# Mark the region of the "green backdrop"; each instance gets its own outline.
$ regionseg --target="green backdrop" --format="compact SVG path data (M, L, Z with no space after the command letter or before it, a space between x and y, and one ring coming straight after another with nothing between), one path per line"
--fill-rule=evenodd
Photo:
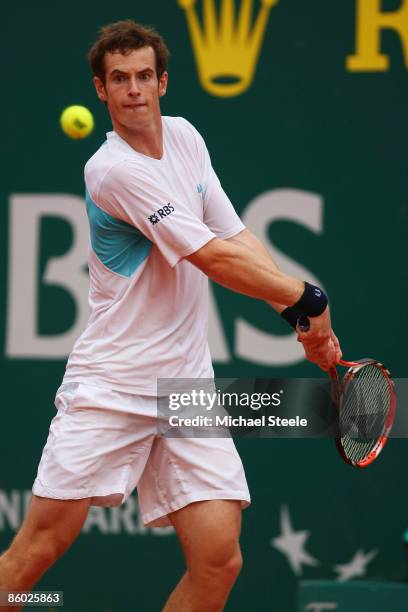
M226 97L212 94L202 86L185 13L175 0L140 2L29 2L25 0L1 8L2 94L2 176L0 184L0 334L1 342L0 549L5 548L20 523L54 408L53 397L63 374L66 356L86 312L85 227L82 222L83 166L110 130L105 108L96 100L85 56L101 25L126 17L158 27L171 51L169 91L163 103L163 114L186 116L204 135L222 184L250 229L263 238L285 270L321 283L330 294L334 324L346 357L374 356L384 361L397 377L408 374L404 351L407 341L406 307L408 295L406 256L408 234L407 137L408 0L314 0L281 0L271 8L261 43L243 49L226 44L210 50L214 74L223 61L241 70L253 60L250 84L241 95ZM295 612L295 589L299 579L331 579L349 574L363 576L401 577L404 572L401 535L408 523L405 469L406 441L393 439L379 462L367 470L355 471L341 463L330 440L238 440L254 501L245 513L242 538L245 566L226 609L232 612L250 609ZM122 509L93 511L78 542L43 580L38 588L66 590L66 610L158 610L184 568L174 533L142 527L135 496ZM304 361L286 325L265 305L213 286L211 306L211 343L217 376L319 376L316 367ZM83 104L93 111L97 128L87 140L71 141L61 131L57 122L62 109L71 104ZM262 3L255 1L251 29ZM202 21L201 0L193 7Z

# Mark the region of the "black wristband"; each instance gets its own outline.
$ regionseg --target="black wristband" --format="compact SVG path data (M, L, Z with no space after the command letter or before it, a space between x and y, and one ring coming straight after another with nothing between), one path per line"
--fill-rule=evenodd
M303 294L297 303L292 307L297 309L300 313L309 317L315 317L321 315L327 307L328 301L327 297L321 289L305 281L305 289Z
M293 305L292 307L288 307L279 314L289 323L289 325L295 329L296 329L297 324L298 320L302 313L295 307Z

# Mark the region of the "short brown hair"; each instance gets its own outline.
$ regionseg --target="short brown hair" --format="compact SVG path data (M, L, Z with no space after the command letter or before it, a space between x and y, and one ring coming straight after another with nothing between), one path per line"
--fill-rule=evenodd
M158 78L167 70L169 52L163 38L159 35L157 31L150 27L138 24L132 20L123 20L108 25L101 28L98 38L91 48L88 55L89 62L94 75L99 77L105 83L105 54L119 52L125 55L129 53L133 50L148 46L152 47L155 53L156 61L156 70Z

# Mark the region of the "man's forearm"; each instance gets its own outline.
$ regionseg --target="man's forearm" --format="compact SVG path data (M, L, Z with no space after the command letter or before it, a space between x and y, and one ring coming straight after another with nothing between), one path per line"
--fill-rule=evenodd
M214 239L197 252L187 257L189 261L201 269L212 280L230 289L248 296L267 301L271 301L288 306L295 304L301 296L304 290L304 282L281 273L266 257L236 241L232 242L218 239Z
M279 271L279 269L268 250L264 245L251 231L246 228L241 232L235 236L227 240L229 242L238 243L254 251L261 257L265 259L274 270ZM266 300L266 302L280 314L286 307L285 305L274 301Z
M270 303L276 310L292 311L308 317L310 325L308 333L302 332L297 328L298 338L305 344L308 358L325 370L334 366L341 357L340 347L333 342L329 310L326 296L319 288L281 273L265 249L249 236L242 233L241 239L222 240L215 238L196 252L186 258L204 272L209 278L230 289ZM286 319L294 328L298 322L297 313L293 321Z

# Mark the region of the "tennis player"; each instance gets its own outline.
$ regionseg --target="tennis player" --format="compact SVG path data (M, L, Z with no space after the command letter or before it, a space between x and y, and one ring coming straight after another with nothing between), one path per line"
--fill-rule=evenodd
M86 203L90 229L89 269L91 314L87 327L72 349L62 384L56 395L57 415L53 418L34 484L32 501L22 526L8 550L0 558L0 590L30 590L49 567L65 552L80 532L91 505L114 506L124 502L137 485L142 519L147 526L174 526L186 560L187 570L164 606L165 612L221 611L242 565L239 541L242 509L249 505L250 497L241 461L231 439L209 438L170 438L157 436L156 401L158 378L213 378L213 371L207 341L207 304L208 278L238 292L268 302L295 327L300 313L310 317L309 333L298 332L308 358L327 370L340 358L340 346L332 331L326 297L320 289L280 272L262 244L244 227L216 176L203 138L184 117L161 117L160 98L166 94L168 50L157 32L127 20L104 27L89 54L97 95L107 106L114 129L85 167Z

